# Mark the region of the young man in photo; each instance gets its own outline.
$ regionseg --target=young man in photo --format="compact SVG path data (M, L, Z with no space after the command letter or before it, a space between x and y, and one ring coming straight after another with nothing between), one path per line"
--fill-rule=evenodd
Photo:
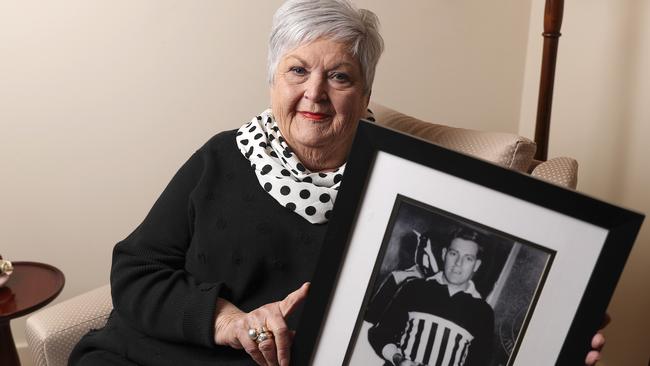
M442 252L444 269L428 277L413 277L403 282L374 325L368 332L369 341L376 353L386 361L385 365L428 365L467 366L486 365L491 358L494 328L494 312L477 291L472 278L481 265L482 251L480 235L476 232L461 228L453 235L451 240Z

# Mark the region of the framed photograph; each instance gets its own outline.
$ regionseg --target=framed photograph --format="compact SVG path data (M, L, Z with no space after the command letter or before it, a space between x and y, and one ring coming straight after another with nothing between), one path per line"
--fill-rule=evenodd
M292 363L300 365L443 365L447 366L574 365L583 364L593 335L599 327L643 219L641 215L502 167L458 153L371 123L362 122L359 127L330 223L315 276L302 315L292 350Z

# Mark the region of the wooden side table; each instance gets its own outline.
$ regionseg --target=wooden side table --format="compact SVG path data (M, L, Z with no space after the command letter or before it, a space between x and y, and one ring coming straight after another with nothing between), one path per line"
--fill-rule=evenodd
M0 287L0 365L7 366L19 366L20 364L17 352L11 331L10 324L11 319L26 315L46 305L59 295L65 283L65 277L60 270L50 265L34 262L13 262L14 272L4 286Z

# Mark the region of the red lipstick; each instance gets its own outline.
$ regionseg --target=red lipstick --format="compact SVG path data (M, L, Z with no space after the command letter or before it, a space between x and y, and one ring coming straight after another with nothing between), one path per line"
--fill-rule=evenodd
M315 113L303 111L299 112L301 115L308 119L315 120L317 121L325 119L329 117L329 115L321 113Z

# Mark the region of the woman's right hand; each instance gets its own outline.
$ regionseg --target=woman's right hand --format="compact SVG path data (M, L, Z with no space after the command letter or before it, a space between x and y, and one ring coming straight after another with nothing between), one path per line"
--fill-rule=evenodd
M264 305L248 313L242 311L229 301L219 298L217 302L214 340L217 345L223 345L238 349L244 349L254 361L263 366L289 366L290 350L294 331L289 330L284 319L307 297L309 283L305 283L297 290L291 293L283 300ZM249 329L260 329L265 326L274 336L259 343L249 337Z

